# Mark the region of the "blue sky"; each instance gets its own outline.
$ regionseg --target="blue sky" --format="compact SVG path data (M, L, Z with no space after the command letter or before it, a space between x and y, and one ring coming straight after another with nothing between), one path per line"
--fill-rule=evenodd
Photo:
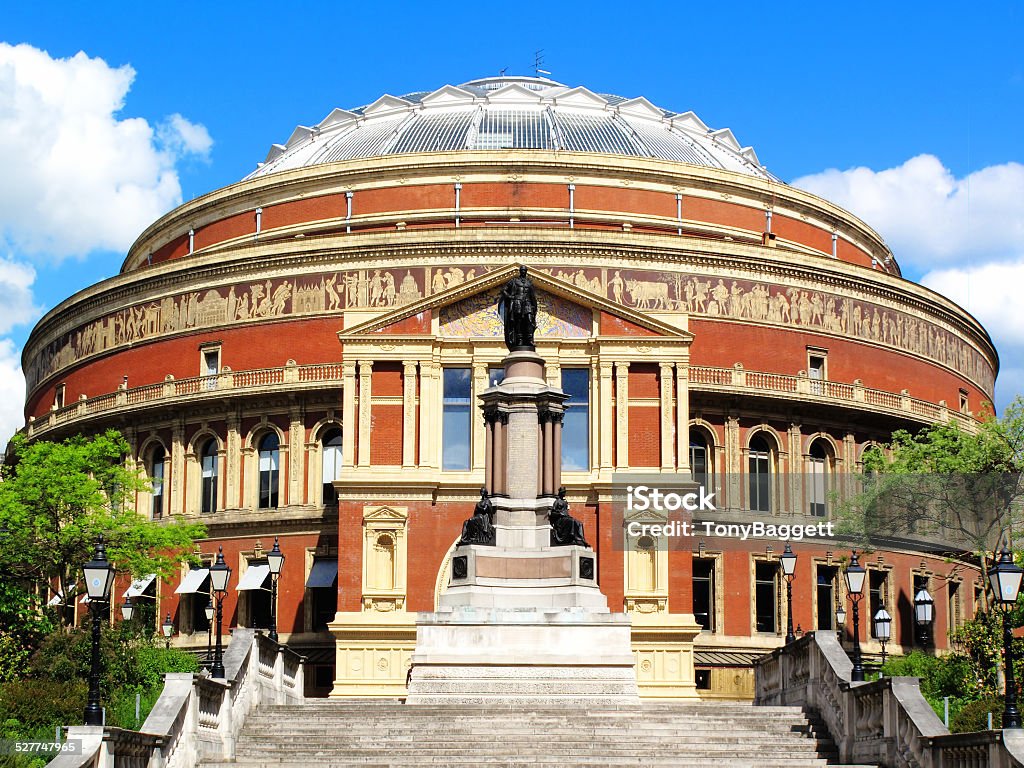
M0 379L0 431L8 435L20 422L18 354L34 322L63 297L117 271L127 247L153 218L180 202L240 179L296 126L320 121L332 108L365 105L386 91L398 95L498 73L530 74L536 49L543 49L544 65L559 82L627 96L643 95L666 109L695 111L712 128L730 127L773 173L851 209L883 234L908 276L948 293L987 324L1001 352L1003 371L996 389L999 409L1024 388L1024 319L1016 297L1024 279L1024 3L928 4L813 5L748 3L426 4L179 4L160 6L99 3L10 4L0 27L0 213Z

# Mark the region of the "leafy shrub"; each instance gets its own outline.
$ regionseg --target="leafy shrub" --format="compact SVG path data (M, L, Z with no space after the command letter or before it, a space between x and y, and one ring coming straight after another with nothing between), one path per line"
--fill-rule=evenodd
M952 718L950 726L951 732L956 733L983 731L988 729L988 715L992 712L992 728L997 729L1001 728L1004 703L1001 699L994 697L987 697L970 703L962 707L956 716Z
M15 720L26 728L46 727L51 729L57 725L79 724L82 720L87 697L87 685L82 681L65 682L30 678L4 683L0 688L0 721Z

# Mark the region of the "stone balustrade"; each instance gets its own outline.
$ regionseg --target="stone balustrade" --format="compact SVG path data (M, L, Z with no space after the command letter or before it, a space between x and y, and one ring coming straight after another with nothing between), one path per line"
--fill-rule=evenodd
M875 764L889 768L1021 768L1024 764L1024 729L950 734L921 694L918 678L902 677L885 678L871 682L851 682L852 664L833 632L814 632L755 661L755 704L798 706L819 716L838 747L841 762Z
M341 385L343 378L343 363L299 365L290 360L284 367L238 371L225 370L216 375L179 379L168 376L165 381L133 388L120 387L115 392L82 398L61 408L55 408L44 416L30 418L25 431L30 438L67 424L172 402L179 403L202 399L212 393L245 395L258 393L272 387L275 391L314 390L326 384ZM805 375L790 375L746 370L738 363L732 368L693 366L689 367L689 388L695 391L728 391L752 395L796 397L826 404L846 404L861 409L865 408L928 424L955 421L970 430L976 422L971 416L948 408L944 401L937 404L911 397L907 391L892 393L864 387L858 380L851 384L811 379Z
M235 629L224 655L225 681L200 675L173 673L165 675L165 688L139 732L93 725L68 727L68 740L82 740L82 754L62 754L49 764L55 768L189 768L203 758L229 761L234 758L236 741L249 714L260 704L301 704L304 700L304 680L303 657L250 629Z

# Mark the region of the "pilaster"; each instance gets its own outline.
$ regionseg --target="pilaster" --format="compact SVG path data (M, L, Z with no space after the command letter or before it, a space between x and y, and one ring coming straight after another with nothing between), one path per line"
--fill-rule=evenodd
M403 444L402 461L403 467L413 467L416 463L416 401L417 379L417 363L413 361L404 361L403 366Z
M240 419L237 411L229 411L226 416L226 436L227 458L226 476L224 480L226 487L226 509L239 509L241 474L239 470L239 460L241 453Z
M690 420L689 407L688 374L688 363L678 362L675 369L676 401L676 465L678 470L682 472L690 472L689 457L689 424ZM709 450L714 450L713 446L709 446Z
M342 465L347 469L355 466L356 405L356 364L351 362L344 362L343 366L342 417L343 430L342 435Z
M471 459L472 470L477 471L484 469L485 459L485 428L482 419L472 418L471 423L472 454ZM488 369L485 363L474 362L472 366L472 394L471 403L476 403L479 397L488 387Z
M420 361L420 395L419 462L420 466L436 469L440 468L438 430L435 425L439 423L440 399L438 389L440 374L440 367L436 361Z
M613 416L614 412L613 403L613 365L609 362L601 362L598 366L598 392L595 401L599 409L598 430L598 447L599 465L602 470L611 470L613 466L614 432L615 428Z
M186 491L185 486L185 459L184 422L179 418L172 427L171 448L170 494L169 509L172 515L185 514L185 506L184 499Z
M303 411L301 407L295 406L290 409L289 416L289 435L288 456L289 460L288 493L287 504L292 505L304 503L302 488L302 481L304 476L303 463L305 436Z
M661 437L661 470L670 473L675 467L674 447L675 441L675 428L673 416L673 365L669 363L661 363L659 367L660 378L659 383Z
M740 469L743 459L743 452L740 439L739 419L732 415L727 415L725 421L725 455L727 468L728 486L728 504L730 508L738 508L742 505L741 500L745 499L745 495L741 494L740 481L741 476Z
M615 365L616 389L616 464L617 468L625 468L629 466L629 437L628 414L628 388L629 362L617 361Z
M371 403L372 361L359 360L359 432L357 464L361 467L367 467L370 463L371 419Z

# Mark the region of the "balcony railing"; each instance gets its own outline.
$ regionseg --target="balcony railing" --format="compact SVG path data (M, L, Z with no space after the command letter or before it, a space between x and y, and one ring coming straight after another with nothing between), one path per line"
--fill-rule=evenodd
M119 387L116 391L89 398L84 396L76 402L51 410L47 415L29 419L26 431L29 436L34 436L62 425L112 412L204 397L214 392L225 394L255 393L270 387L293 389L313 389L320 385L342 382L342 363L298 365L291 362L283 367L235 371L226 370L214 375L182 379L169 376L165 381L133 388ZM968 428L975 423L971 416L949 409L943 400L936 404L911 397L907 391L893 393L864 387L858 379L851 384L813 379L804 375L793 375L745 370L739 363L731 368L692 366L689 370L690 387L697 391L738 391L748 395L783 395L828 404L862 405L869 409L925 423L957 421Z

